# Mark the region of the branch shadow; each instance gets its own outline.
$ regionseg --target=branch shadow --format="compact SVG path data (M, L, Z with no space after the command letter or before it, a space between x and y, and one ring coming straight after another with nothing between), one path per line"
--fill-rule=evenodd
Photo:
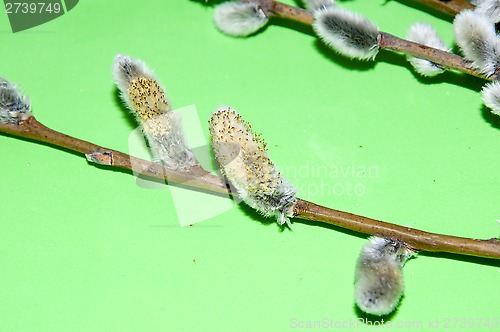
M363 311L354 303L353 308L354 312L357 317L361 321L367 326L372 326L374 325L381 328L391 320L397 315L399 305L395 310L388 314L380 316L370 314ZM400 302L404 300L404 295L400 298Z
M421 252L417 255L422 256L443 259L448 259L461 262L480 265L493 267L500 268L500 260L491 258L478 257L461 255L457 254L447 253Z
M206 7L213 7L223 2L226 2L226 0L189 0L189 1L198 3L203 6Z
M438 10L426 5L422 3L417 0L396 0L396 1L401 3L407 7L412 8L419 11L427 13L437 18L446 21L451 22L455 19L454 18L451 14L444 13ZM384 4L384 6L390 1L392 0L386 0Z
M314 42L314 46L317 51L324 57L328 59L336 64L348 69L352 70L365 71L376 68L377 61L366 61L355 59L351 59L337 52L325 44L318 38Z

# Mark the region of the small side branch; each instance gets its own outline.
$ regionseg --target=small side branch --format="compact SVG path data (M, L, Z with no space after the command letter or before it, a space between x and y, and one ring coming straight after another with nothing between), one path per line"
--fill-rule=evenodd
M473 67L470 61L458 55L409 41L395 36L385 32L380 32L380 37L379 48L394 52L402 53L430 61L443 67L449 70L454 70L491 81L495 81L500 79L499 73L489 76L483 74ZM303 9L272 0L244 0L244 2L250 2L257 3L263 10L269 18L278 17L301 23L307 25L312 25L314 21L313 14ZM474 8L474 6L464 1L436 1L428 0L421 2L433 3L436 7L438 3L443 6L462 10L466 6Z

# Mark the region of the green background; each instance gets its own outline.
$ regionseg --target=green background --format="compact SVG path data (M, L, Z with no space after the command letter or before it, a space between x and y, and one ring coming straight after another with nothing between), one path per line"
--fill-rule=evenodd
M35 117L50 128L127 153L129 136L136 126L119 101L110 70L115 54L123 53L146 60L164 84L175 107L195 105L207 139L209 114L219 105L232 104L268 143L270 156L297 187L301 198L342 210L429 231L476 238L499 237L499 119L483 107L479 92L484 81L452 72L429 80L415 75L403 56L381 51L375 63L349 61L321 45L309 29L279 20L254 37L237 39L222 35L212 24L213 6L202 1L105 1L81 1L71 12L43 25L13 35L6 14L0 14L1 75L16 83L31 97ZM142 330L283 331L311 321L349 324L359 318L378 321L357 311L353 303L354 266L365 237L337 229L295 221L292 231L284 230L239 204L190 227L180 228L170 189L152 190L137 186L133 175L88 164L84 157L61 150L2 135L0 139L2 156L0 202L0 331L135 331ZM494 261L445 255L422 254L405 265L406 295L395 315L383 319L412 327L437 322L442 329L447 319L499 319L500 264ZM403 37L411 23L422 21L431 23L450 46L453 42L451 21L408 5L406 1L359 0L340 3L370 18L384 31ZM188 203L193 210L203 206L203 197ZM348 192L349 186L356 186L357 192ZM370 329L361 323L357 330Z

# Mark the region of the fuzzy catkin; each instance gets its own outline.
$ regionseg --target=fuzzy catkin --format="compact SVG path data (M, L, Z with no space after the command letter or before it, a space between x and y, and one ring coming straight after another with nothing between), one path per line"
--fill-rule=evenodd
M449 51L449 49L442 39L438 35L435 29L431 25L424 23L416 23L411 25L405 38L411 41L445 51ZM407 55L407 59L418 73L424 76L434 76L444 72L443 68L428 60L422 59Z
M356 303L360 309L370 314L377 315L386 315L393 311L398 305L404 289L403 274L402 268L407 259L413 255L413 251L407 249L401 241L377 237L372 237L369 241L363 248L357 262L355 280L355 297Z
M495 114L500 116L500 82L496 81L488 83L484 86L481 92L483 101L487 107L491 109L491 112Z
M356 58L364 60L373 60L378 52L379 48L380 33L378 27L372 22L360 15L339 7L334 6L325 9L316 11L314 15L315 19L313 27L318 36L329 46L341 54L352 58Z
M282 176L267 154L265 142L260 137L252 131L250 125L244 121L239 114L229 107L222 107L213 113L209 123L212 142L212 147L223 174L235 188L244 202L266 216L275 217L280 225L286 224L290 226L289 218L293 215L292 211L296 201L296 189L286 180Z
M24 95L18 88L17 86L4 78L0 78L0 123L5 124L17 124L21 121L27 120L28 118L32 116L31 111L31 106L29 98Z
M118 55L115 59L113 70L115 81L120 91L123 100L135 116L149 144L155 162L162 162L165 166L175 169L185 169L198 164L194 155L188 147L184 137L180 116L171 110L170 102L167 98L164 91L152 71L142 61L123 55Z
M453 24L456 41L465 57L473 62L473 65L481 72L487 75L492 75L499 66L500 58L500 41L495 32L494 24L484 16L471 10L465 10L456 16Z
M248 3L237 1L229 1L218 5L215 9L214 14L214 22L216 27L223 33L236 37L242 37L250 35L256 32L267 24L268 20L267 16L257 3Z

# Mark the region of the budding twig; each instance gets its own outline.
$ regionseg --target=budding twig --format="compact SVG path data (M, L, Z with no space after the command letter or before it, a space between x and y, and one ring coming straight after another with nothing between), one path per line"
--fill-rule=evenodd
M4 133L19 137L27 138L34 141L39 142L48 143L53 146L60 147L79 153L84 154L90 162L138 172L147 177L170 181L172 183L184 184L188 183L189 187L201 189L206 189L216 193L223 193L227 194L227 188L224 182L218 177L206 171L199 166L195 166L183 171L176 170L164 167L160 164L137 158L121 152L103 147L56 131L42 124L33 115L27 119L21 121L17 124L13 123L0 123L0 133Z
M494 81L500 79L499 73L495 73L491 75L486 75L475 69L471 62L460 56L452 53L427 46L400 38L385 32L380 31L378 46L381 49L397 52L423 59L428 60L449 70L455 70L487 80ZM313 14L306 10L272 0L242 0L245 2L257 3L268 18L274 17L278 17L305 24L311 26L314 22L314 18Z
M255 142L240 151L248 155L241 161L250 162L254 158L253 164L247 164L249 172L258 176L269 174L269 182L261 183L251 177L249 183L257 186L257 192L250 195L252 200L257 199L256 205L271 204L272 209L260 208L263 213L268 214L280 215L282 224L289 217L325 223L362 233L390 239L396 239L404 243L409 249L417 251L444 252L473 256L500 259L500 239L480 240L450 236L426 232L324 207L295 197L293 188L288 185L274 169L270 159L266 161L272 169L259 171L255 163L266 156L264 150L264 143L250 133L247 125L242 125L233 132L239 131L236 137L247 137ZM179 169L174 169L141 159L79 139L70 136L46 127L30 114L30 106L14 85L7 84L3 86L0 103L0 133L26 138L84 154L90 162L142 173L144 176L168 180L170 184L179 183L186 187L206 190L215 193L228 193L227 185L223 180L198 166ZM228 143L236 143L241 140L237 139ZM221 131L211 133L217 136ZM233 172L226 167L225 172ZM222 146L218 149L231 148ZM250 151L252 158L248 159ZM285 202L290 201L290 206Z
M431 233L408 227L393 224L345 212L323 207L307 201L298 199L294 211L294 217L307 220L318 221L345 228L361 233L374 235L379 237L397 239L405 243L410 248L416 250L432 252L444 252L453 253L471 256L495 258L500 260L500 240L495 238L485 240L481 240L444 235Z

